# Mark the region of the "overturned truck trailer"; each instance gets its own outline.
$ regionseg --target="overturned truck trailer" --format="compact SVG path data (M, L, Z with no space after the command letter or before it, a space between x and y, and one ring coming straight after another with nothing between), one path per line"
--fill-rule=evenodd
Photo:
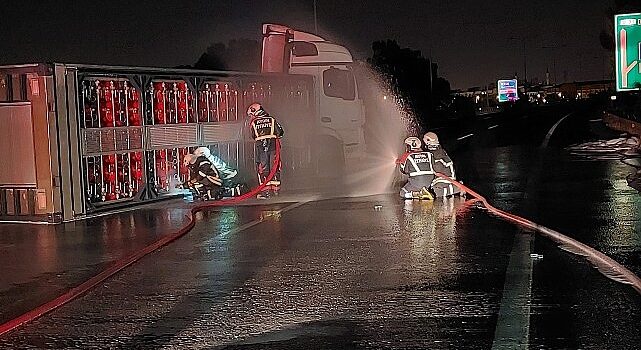
M298 130L295 137L287 138L288 151L283 160L284 178L291 168L301 172L314 167L308 142L317 119L312 76L303 75L267 74L128 67L58 64L32 64L26 65L0 66L0 150L0 221L36 221L54 223L84 218L126 205L143 203L170 196L175 185L185 180L188 171L182 165L182 156L199 146L207 146L244 174L253 174L253 148L245 131L245 108L254 101L262 103L277 116L286 129Z

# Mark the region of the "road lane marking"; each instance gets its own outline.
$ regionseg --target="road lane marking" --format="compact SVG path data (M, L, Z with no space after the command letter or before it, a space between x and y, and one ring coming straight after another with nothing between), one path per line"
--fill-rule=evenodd
M550 139L557 127L568 117L573 114L575 112L571 112L566 115L554 124L547 134L542 144L541 143L541 148L546 148L548 145Z
M532 290L533 261L530 256L533 237L531 234L521 231L515 235L513 247L507 269L504 287L493 341L492 349L528 349L531 310L530 305Z
M458 141L474 136L474 134L472 133L458 138L457 139Z

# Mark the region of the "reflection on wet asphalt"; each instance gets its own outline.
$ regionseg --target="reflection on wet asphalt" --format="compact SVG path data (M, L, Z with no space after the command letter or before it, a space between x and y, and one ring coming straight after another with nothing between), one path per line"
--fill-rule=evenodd
M291 348L320 347L324 344L371 348L394 346L445 348L486 348L491 344L505 268L515 228L475 211L455 212L460 203L401 203L395 197L382 196L355 200L332 200L309 204L283 214L250 208L225 209L207 215L192 233L153 256L147 258L81 299L10 335L1 345L42 348L113 347L122 348L196 348L226 346L237 347L253 344L280 344ZM242 222L237 221L239 211L250 211L255 218L270 215L264 223L229 236L220 235ZM384 205L380 212L373 209L376 204Z
M213 348L238 349L336 349L340 348L489 349L495 344L499 310L529 306L526 349L637 349L641 341L641 297L629 287L607 279L580 257L561 250L545 238L534 236L528 251L544 256L531 262L529 299L520 292L504 300L506 283L520 271L507 269L511 258L523 253L513 237L528 234L477 209L463 208L461 202L401 202L394 194L370 197L319 201L281 212L287 205L275 204L216 209L199 216L197 228L180 240L147 257L83 297L1 339L0 348L51 349L105 348L126 349L190 349ZM636 273L641 274L641 201L639 193L627 185L626 177L635 169L619 162L577 159L558 149L539 150L540 136L528 133L532 140L517 146L468 147L452 152L462 178L498 207L519 214L592 246L614 258ZM48 283L61 290L84 277L82 266L91 260L89 254L68 268L73 251L101 245L79 228L77 235L53 236L52 232L37 237L44 247L72 248L66 253L37 250L36 263L2 277L10 287L0 289L0 298L14 298L19 290L26 297L16 302L23 309L38 299L31 294L50 293ZM111 242L111 234L101 234L105 245L97 255L101 264L156 237L152 228L147 235L120 234L123 242ZM40 280L48 273L59 273L63 284ZM16 238L0 238L0 249L7 250ZM28 254L28 248L21 248L8 262ZM163 228L176 223L174 219L152 225ZM102 265L96 265L84 272L89 276ZM520 134L505 132L505 138L518 138ZM0 313L5 318L18 308ZM261 224L245 225L261 218ZM542 125L543 136L550 126ZM491 132L502 132L502 125Z
M0 265L2 269L0 276L0 323L5 322L56 297L65 291L85 281L107 267L115 260L131 253L155 241L162 235L183 225L187 211L181 208L173 209L163 208L162 210L142 209L126 213L91 219L59 225L34 225L4 224L0 225Z
M627 186L626 177L633 169L618 161L589 161L571 156L556 149L542 151L534 147L505 147L480 150L461 156L460 162L467 164L465 178L483 193L489 193L488 199L498 207L510 210L543 225L557 230L607 254L641 276L641 198L636 190ZM636 349L641 342L641 298L633 289L606 278L581 258L561 250L544 238L536 236L532 253L543 255L543 259L534 261L530 327L530 347L557 349ZM541 160L542 172L534 187L526 185L532 170L531 164L538 156Z

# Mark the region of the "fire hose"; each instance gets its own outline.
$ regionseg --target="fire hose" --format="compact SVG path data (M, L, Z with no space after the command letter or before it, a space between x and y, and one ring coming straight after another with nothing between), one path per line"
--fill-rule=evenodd
M167 235L150 245L136 252L117 261L110 267L81 284L71 289L58 297L0 325L0 337L5 334L54 310L83 295L103 282L147 255L178 239L190 231L195 225L194 215L207 208L222 206L238 202L254 196L263 190L275 175L280 163L280 143L277 139L276 146L276 154L272 168L266 180L253 190L241 196L197 205L192 208L186 224L176 232ZM466 202L466 206L480 202L491 213L505 220L539 233L560 244L562 249L583 256L598 268L601 273L614 280L632 286L637 292L641 293L641 279L632 272L606 255L595 249L553 230L529 220L494 207L481 195L459 182L443 174L437 173L436 176L446 180L474 197Z
M546 227L524 218L502 210L493 206L482 196L468 187L457 181L441 173L436 173L436 176L446 180L474 197L474 198L466 202L466 205L477 203L481 203L489 212L502 219L516 224L543 235L544 236L559 244L561 249L584 257L598 269L602 274L611 279L618 282L629 285L641 294L641 279L636 274L606 255L593 248L552 229Z
M39 306L19 316L0 325L0 337L29 322L33 321L83 295L103 282L147 255L167 245L188 233L195 225L195 214L207 208L230 205L255 196L262 191L274 177L280 166L280 140L276 139L276 150L273 164L270 172L264 182L260 184L252 190L242 195L238 196L211 202L204 202L192 207L187 218L187 222L183 227L172 233L164 235L161 239L131 254L120 259L108 268L102 271L88 280L62 294L54 299Z

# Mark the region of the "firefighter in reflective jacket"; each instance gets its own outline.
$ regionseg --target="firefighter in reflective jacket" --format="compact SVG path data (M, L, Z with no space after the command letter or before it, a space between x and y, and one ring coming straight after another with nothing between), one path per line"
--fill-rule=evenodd
M432 165L432 154L421 149L421 141L416 137L408 137L405 141L407 152L397 161L400 166L400 171L408 176L408 182L402 188L400 192L400 196L405 199L413 199L432 200L433 196L428 190L435 177Z
M257 172L260 185L265 182L272 169L276 154L276 140L282 137L285 132L279 123L263 109L262 104L254 103L247 109L247 114L250 118L249 125L252 137L255 142L255 159L257 166ZM275 174L261 193L256 196L261 199L267 199L271 194L278 195L281 186L280 171L281 164L279 163Z
M456 180L456 177L453 162L446 152L441 146L437 136L434 132L429 132L424 135L423 140L427 151L431 153L433 157L432 159L433 169L435 173L440 173ZM438 197L446 197L460 194L465 195L459 189L446 179L436 177L433 181L430 187L433 193Z
M243 191L244 185L238 182L237 175L239 171L228 164L216 154L212 153L208 147L197 147L192 154L198 157L202 156L209 160L213 168L215 168L222 182L220 193L221 197L232 197L241 195Z
M188 181L182 185L183 188L187 188L194 192L195 196L203 200L220 199L220 189L222 185L222 181L217 170L210 161L203 155L198 156L193 154L187 154L183 160L184 164L189 168L190 173Z

